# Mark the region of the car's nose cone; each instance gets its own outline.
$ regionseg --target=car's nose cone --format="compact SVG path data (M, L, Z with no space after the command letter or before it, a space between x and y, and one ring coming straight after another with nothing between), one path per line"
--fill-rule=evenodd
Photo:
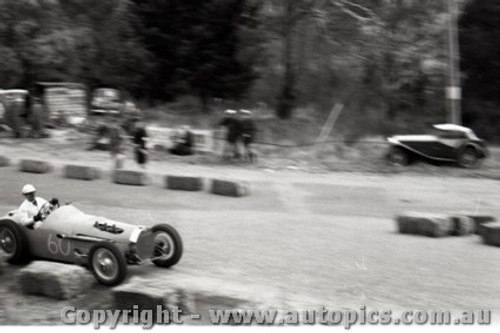
M143 260L151 258L153 254L154 250L154 238L152 232L149 230L142 230L137 240L136 245L136 253L139 258Z

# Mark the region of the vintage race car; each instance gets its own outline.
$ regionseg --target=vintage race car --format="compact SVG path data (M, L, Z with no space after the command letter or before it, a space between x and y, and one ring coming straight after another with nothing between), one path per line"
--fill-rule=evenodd
M407 165L417 158L421 158L441 162L454 162L465 168L477 167L488 155L488 151L484 141L478 138L470 128L453 124L439 124L433 125L434 129L433 133L429 135L400 135L389 137L388 140L390 147L387 157L390 162L399 165Z
M97 281L104 285L112 286L120 284L127 277L127 265L135 265L140 264L147 260L151 260L155 265L166 268L174 265L181 259L183 248L182 241L178 233L172 226L165 224L159 224L149 228L120 222L101 217L86 214L70 204L60 206L47 203L40 210L42 221L38 225L31 229L21 224L18 211L12 211L0 219L0 247L7 255L7 261L12 264L18 264L27 262L32 258L36 258L86 266L92 271Z

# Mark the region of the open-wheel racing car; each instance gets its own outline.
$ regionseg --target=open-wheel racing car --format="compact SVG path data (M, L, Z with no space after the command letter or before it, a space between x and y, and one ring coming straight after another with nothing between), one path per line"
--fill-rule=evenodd
M0 247L7 255L7 261L12 264L19 264L27 262L32 258L36 258L86 266L92 271L97 281L104 285L111 286L120 284L127 277L127 265L135 265L140 264L147 260L151 260L155 265L166 268L174 265L181 259L183 248L182 241L177 231L171 226L167 224L158 224L151 228L133 225L83 213L73 205L69 204L60 206L47 203L40 209L41 221L37 227L31 229L21 224L19 211L13 210L0 219Z
M428 135L399 135L390 137L387 139L390 145L387 157L391 163L404 166L409 164L417 158L440 162L452 162L457 163L461 166L467 168L477 167L488 155L488 151L484 141L478 138L470 128L454 124L438 124L433 125L434 129L433 133Z

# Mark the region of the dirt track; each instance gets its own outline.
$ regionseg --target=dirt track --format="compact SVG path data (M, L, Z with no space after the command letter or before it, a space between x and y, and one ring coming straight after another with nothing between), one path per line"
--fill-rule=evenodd
M63 179L59 171L46 175L19 173L14 166L0 168L0 211L5 212L16 207L22 199L17 191L24 183L33 182L40 190L39 195L47 197L56 196L65 201L71 201L84 211L132 223L150 225L163 221L171 223L178 229L185 243L185 256L173 270L162 271L147 265L133 273L147 278L198 283L214 279L224 284L241 286L253 294L272 295L272 306L305 309L323 306L333 309L358 308L363 304L369 308L398 310L409 309L490 309L500 314L500 301L497 296L500 250L483 244L478 236L453 237L438 239L397 234L393 217L396 213L407 210L430 212L447 212L466 211L500 216L500 197L497 180L409 175L383 175L356 173L325 173L315 174L291 170L280 172L237 166L192 165L182 162L153 161L148 171L154 175L152 185L138 188L112 184L108 177L92 182ZM197 175L209 178L226 176L251 182L251 196L237 199L211 195L207 191L192 193L166 190L161 187L161 175L180 174ZM33 157L50 159L59 166L66 162L91 164L105 168L109 167L108 155L103 152L71 152L42 150L26 156L30 148L0 145L0 155L15 158ZM9 267L1 280L5 288L5 276L10 279L15 272Z

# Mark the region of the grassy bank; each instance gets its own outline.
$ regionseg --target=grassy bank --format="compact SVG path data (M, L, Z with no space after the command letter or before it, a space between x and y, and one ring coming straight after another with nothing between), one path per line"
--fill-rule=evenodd
M407 167L400 167L389 165L384 158L388 148L385 136L379 135L359 135L360 128L350 128L346 125L354 122L339 118L326 142L315 144L319 134L324 125L326 116L322 115L311 109L296 110L296 116L288 121L276 118L272 110L255 108L253 109L258 131L255 146L260 158L257 163L251 166L241 162L230 162L244 166L268 169L299 169L309 171L325 172L332 171L392 173L413 173L443 176L500 178L500 148L490 147L491 157L484 162L482 166L476 169L468 170L450 164L440 165L434 165L423 162L417 162ZM190 105L184 102L180 104L172 104L144 110L145 118L148 123L167 127L176 127L186 124L198 129L216 129L223 114L223 109L210 114L199 113L196 104ZM158 151L156 158L161 159L200 164L214 164L229 163L221 161L219 154L194 156L187 158L182 158L163 155ZM223 140L219 134L219 140Z

